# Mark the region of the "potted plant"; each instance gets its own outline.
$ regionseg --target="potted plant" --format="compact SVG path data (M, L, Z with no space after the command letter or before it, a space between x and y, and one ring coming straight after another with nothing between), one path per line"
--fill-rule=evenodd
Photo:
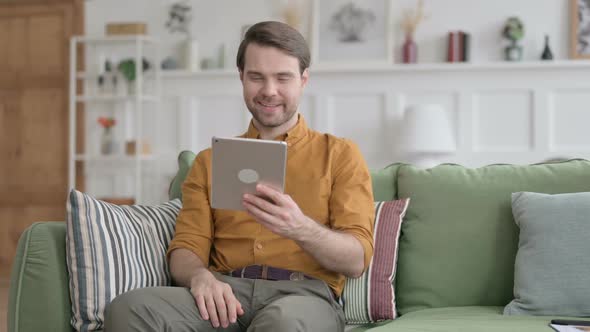
M510 44L505 48L505 59L509 61L521 61L523 53L523 48L518 43L524 36L524 26L521 20L517 17L510 17L506 22L503 31L503 37L509 40Z
M128 58L123 60L118 64L117 68L119 71L128 82L128 90L130 94L135 93L135 85L134 83L136 79L136 66L135 59ZM150 65L148 61L144 58L142 58L142 71L146 72L146 70L150 69Z

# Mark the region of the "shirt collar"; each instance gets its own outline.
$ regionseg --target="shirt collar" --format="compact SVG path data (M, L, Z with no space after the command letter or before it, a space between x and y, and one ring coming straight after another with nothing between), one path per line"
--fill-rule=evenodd
M274 139L277 140L285 141L289 143L294 143L305 136L308 130L308 129L304 116L298 113L298 120L295 126L289 130L286 134L280 135ZM258 130L254 125L252 120L251 120L247 131L244 135L245 138L258 139L260 138L260 134Z

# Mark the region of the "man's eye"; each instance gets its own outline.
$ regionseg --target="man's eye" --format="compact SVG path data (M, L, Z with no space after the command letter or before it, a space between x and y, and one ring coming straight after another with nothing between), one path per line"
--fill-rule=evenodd
M260 81L263 79L260 77L251 77L251 80L254 81Z
M290 77L280 77L278 78L279 82L288 82L290 79Z

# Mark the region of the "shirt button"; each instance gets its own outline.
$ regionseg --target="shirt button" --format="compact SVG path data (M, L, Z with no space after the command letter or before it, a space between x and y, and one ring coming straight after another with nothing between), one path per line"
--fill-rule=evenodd
M263 246L262 245L262 244L258 243L256 246L256 248L260 250L260 248L261 250Z

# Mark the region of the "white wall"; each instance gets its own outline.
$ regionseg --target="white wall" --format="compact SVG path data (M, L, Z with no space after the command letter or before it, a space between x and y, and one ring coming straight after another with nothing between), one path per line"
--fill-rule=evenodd
M590 104L590 62L566 62L544 63L461 65L384 66L373 68L367 64L330 69L312 68L312 77L300 107L312 128L350 138L357 142L371 167L376 168L405 159L394 145L397 127L405 106L411 103L439 103L448 111L454 127L457 151L442 160L475 166L498 162L511 163L529 163L555 157L590 157L590 139L584 126L590 119L585 105ZM146 116L159 131L159 138L153 144L161 153L156 169L146 174L144 198L154 204L165 199L167 185L176 171L175 156L182 149L200 150L207 147L211 136L238 135L246 128L249 118L241 97L241 87L233 64L242 26L256 21L279 18L275 0L193 0L194 12L193 35L200 41L202 57L216 56L219 45L227 44L226 71L211 71L192 74L185 72L167 72L162 81L162 116ZM430 18L418 29L419 62L443 62L446 55L446 36L448 31L461 29L471 32L473 39L472 58L474 63L489 63L501 60L502 54L501 28L507 16L518 15L526 23L525 60L539 59L545 32L552 37L552 50L557 59L567 59L568 23L568 0L426 0ZM149 33L163 40L163 54L172 54L183 36L171 36L164 27L171 0L145 0L89 0L86 4L86 30L89 35L101 35L107 22L138 20L148 22ZM88 181L91 193L104 195L130 193L132 186L117 168L98 165L89 167L88 172L111 172L110 182L98 177ZM393 11L399 17L404 7L413 5L414 0L393 0ZM396 50L401 42L401 30L394 31ZM89 129L89 146L97 146Z
M430 17L419 27L416 38L419 45L419 62L437 62L444 61L446 56L446 35L448 31L461 29L470 32L473 38L472 56L473 62L499 61L502 57L502 46L501 29L507 17L515 15L520 17L525 24L525 38L523 42L526 60L538 59L542 51L544 34L548 34L551 38L553 51L556 58L567 58L569 26L569 0L426 0L426 10ZM279 11L280 5L285 0L189 0L193 7L193 16L192 33L199 42L202 57L216 56L220 45L226 44L226 66L233 67L236 52L240 37L242 26L263 20L280 19ZM86 5L86 33L92 35L103 34L105 24L109 22L126 21L138 21L147 22L149 33L162 39L164 46L164 55L176 53L182 36L170 34L165 27L171 0L87 0ZM399 50L403 37L399 25L399 20L404 9L415 6L416 0L392 0L394 20L394 42L396 59L399 60ZM301 0L310 13L309 0Z

